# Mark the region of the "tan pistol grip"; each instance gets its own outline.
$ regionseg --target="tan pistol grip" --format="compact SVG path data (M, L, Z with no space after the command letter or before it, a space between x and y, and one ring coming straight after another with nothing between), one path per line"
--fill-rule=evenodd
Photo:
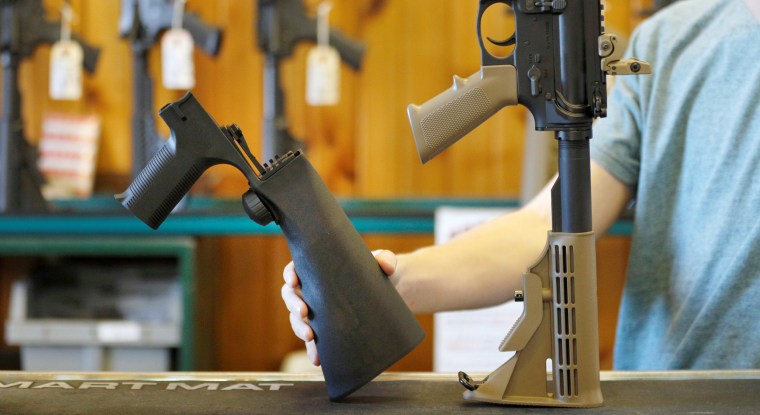
M485 66L467 79L455 76L453 86L422 105L410 104L407 109L416 145L422 162L425 163L470 132L506 105L517 105L517 80L515 67L510 65L500 65L498 66Z

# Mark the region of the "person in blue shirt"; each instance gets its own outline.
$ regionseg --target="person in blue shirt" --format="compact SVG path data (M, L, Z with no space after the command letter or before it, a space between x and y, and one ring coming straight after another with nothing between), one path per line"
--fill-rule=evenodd
M628 53L652 64L653 75L618 78L609 97L607 117L596 122L591 147L591 170L593 225L596 236L603 236L629 202L634 201L635 218L627 276L621 305L614 355L615 370L736 369L760 368L760 260L760 45L760 2L749 0L680 0L643 22L633 35ZM399 255L379 250L375 257L413 312L426 313L492 306L509 300L522 285L521 275L541 253L551 221L549 186L523 207L461 235L447 243ZM320 363L306 317L307 307L300 296L298 276L291 262L285 269L282 297L290 313L293 330L305 343L312 363Z

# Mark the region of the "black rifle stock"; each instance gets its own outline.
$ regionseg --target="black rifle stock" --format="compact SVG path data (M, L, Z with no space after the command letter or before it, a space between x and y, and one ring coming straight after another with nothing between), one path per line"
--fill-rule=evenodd
M514 356L480 382L460 371L460 383L467 388L464 398L502 404L590 407L602 405L603 400L599 383L598 324L596 297L595 239L592 229L589 143L593 118L606 116L606 74L649 74L649 65L635 59L621 59L622 52L614 36L603 32L600 0L541 1L527 0L479 0L477 31L481 52L481 70L467 79L455 77L453 87L420 106L410 105L407 110L421 161L426 162L450 146L505 106L519 104L528 108L534 117L536 130L555 131L558 142L559 177L552 188L552 227L543 254L523 275L523 288L514 298L525 301L523 314L499 346L499 350L515 352ZM514 47L513 52L505 57L495 57L486 50L480 24L486 11L496 3L510 6L515 22L515 33L506 40L486 39L497 45ZM551 375L547 377L547 362L551 362Z
M265 158L303 148L303 143L289 132L287 118L285 111L285 97L279 80L279 64L282 59L290 57L299 42L317 42L317 18L307 16L302 0L258 0L257 39L259 47L265 56L264 79L263 78L264 92L263 149ZM351 40L336 29L330 29L329 42L338 52L342 60L354 69L359 69L365 48L362 43Z
M133 86L132 143L132 177L136 177L166 140L157 133L153 109L153 82L148 69L148 52L158 41L162 32L172 27L173 2L169 0L122 0L119 27L121 36L130 40L133 58ZM214 56L218 53L222 38L222 30L206 23L196 14L189 11L183 14L182 27L190 33L196 45L207 54Z
M251 153L240 130L235 126L220 127L189 92L185 97L164 107L159 114L173 131L167 142L127 189L115 197L132 213L154 229L158 227L206 169L217 164L228 164L237 168L248 180L249 188L243 196L244 207L250 218L263 226L273 221L280 226L284 234L301 281L304 301L309 305L309 319L316 335L316 342L330 399L339 400L361 387L414 348L425 336L415 319L383 272L344 212L304 155L299 152L289 153L261 166Z
M2 55L3 75L3 112L0 121L0 213L27 211L44 211L48 209L47 204L42 196L41 187L44 181L37 167L37 149L28 143L24 133L21 109L21 97L18 87L18 70L21 61L31 56L39 45L52 44L61 39L61 23L46 20L42 0L1 0L0 5L0 51ZM91 73L95 71L100 50L82 41L78 35L72 35L72 39L81 45L84 53L84 68Z

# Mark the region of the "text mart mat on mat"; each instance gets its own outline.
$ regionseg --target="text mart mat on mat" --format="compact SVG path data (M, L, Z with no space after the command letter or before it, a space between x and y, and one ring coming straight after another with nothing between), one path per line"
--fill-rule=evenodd
M329 401L321 376L273 373L45 373L0 371L0 414L26 415L45 414L87 414L102 413L111 415L144 414L319 414L326 413L349 414L480 414L530 414L544 413L561 414L595 413L604 414L743 414L756 413L760 407L760 371L680 372L602 372L602 388L605 400L603 407L590 409L523 407L476 403L463 400L461 387L455 374L414 373L384 374L338 403Z

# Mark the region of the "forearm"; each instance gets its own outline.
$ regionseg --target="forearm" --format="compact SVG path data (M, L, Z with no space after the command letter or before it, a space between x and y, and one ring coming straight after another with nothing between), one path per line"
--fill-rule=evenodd
M398 255L398 265L390 278L413 312L421 313L485 307L500 304L514 297L514 291L522 288L522 274L538 260L547 240L547 233L551 227L551 193L552 179L542 191L524 207L517 211L502 216L458 236L445 244L423 248L412 253ZM629 189L598 164L591 162L593 225L596 236L602 236L614 222L631 197Z
M550 226L549 218L541 212L528 208L524 208L500 217L458 236L445 244L423 248L408 254L399 255L396 270L390 277L398 290L414 313L428 313L440 311L477 308L499 304L512 298L515 291L522 286L522 273L537 260L545 244L547 232Z

